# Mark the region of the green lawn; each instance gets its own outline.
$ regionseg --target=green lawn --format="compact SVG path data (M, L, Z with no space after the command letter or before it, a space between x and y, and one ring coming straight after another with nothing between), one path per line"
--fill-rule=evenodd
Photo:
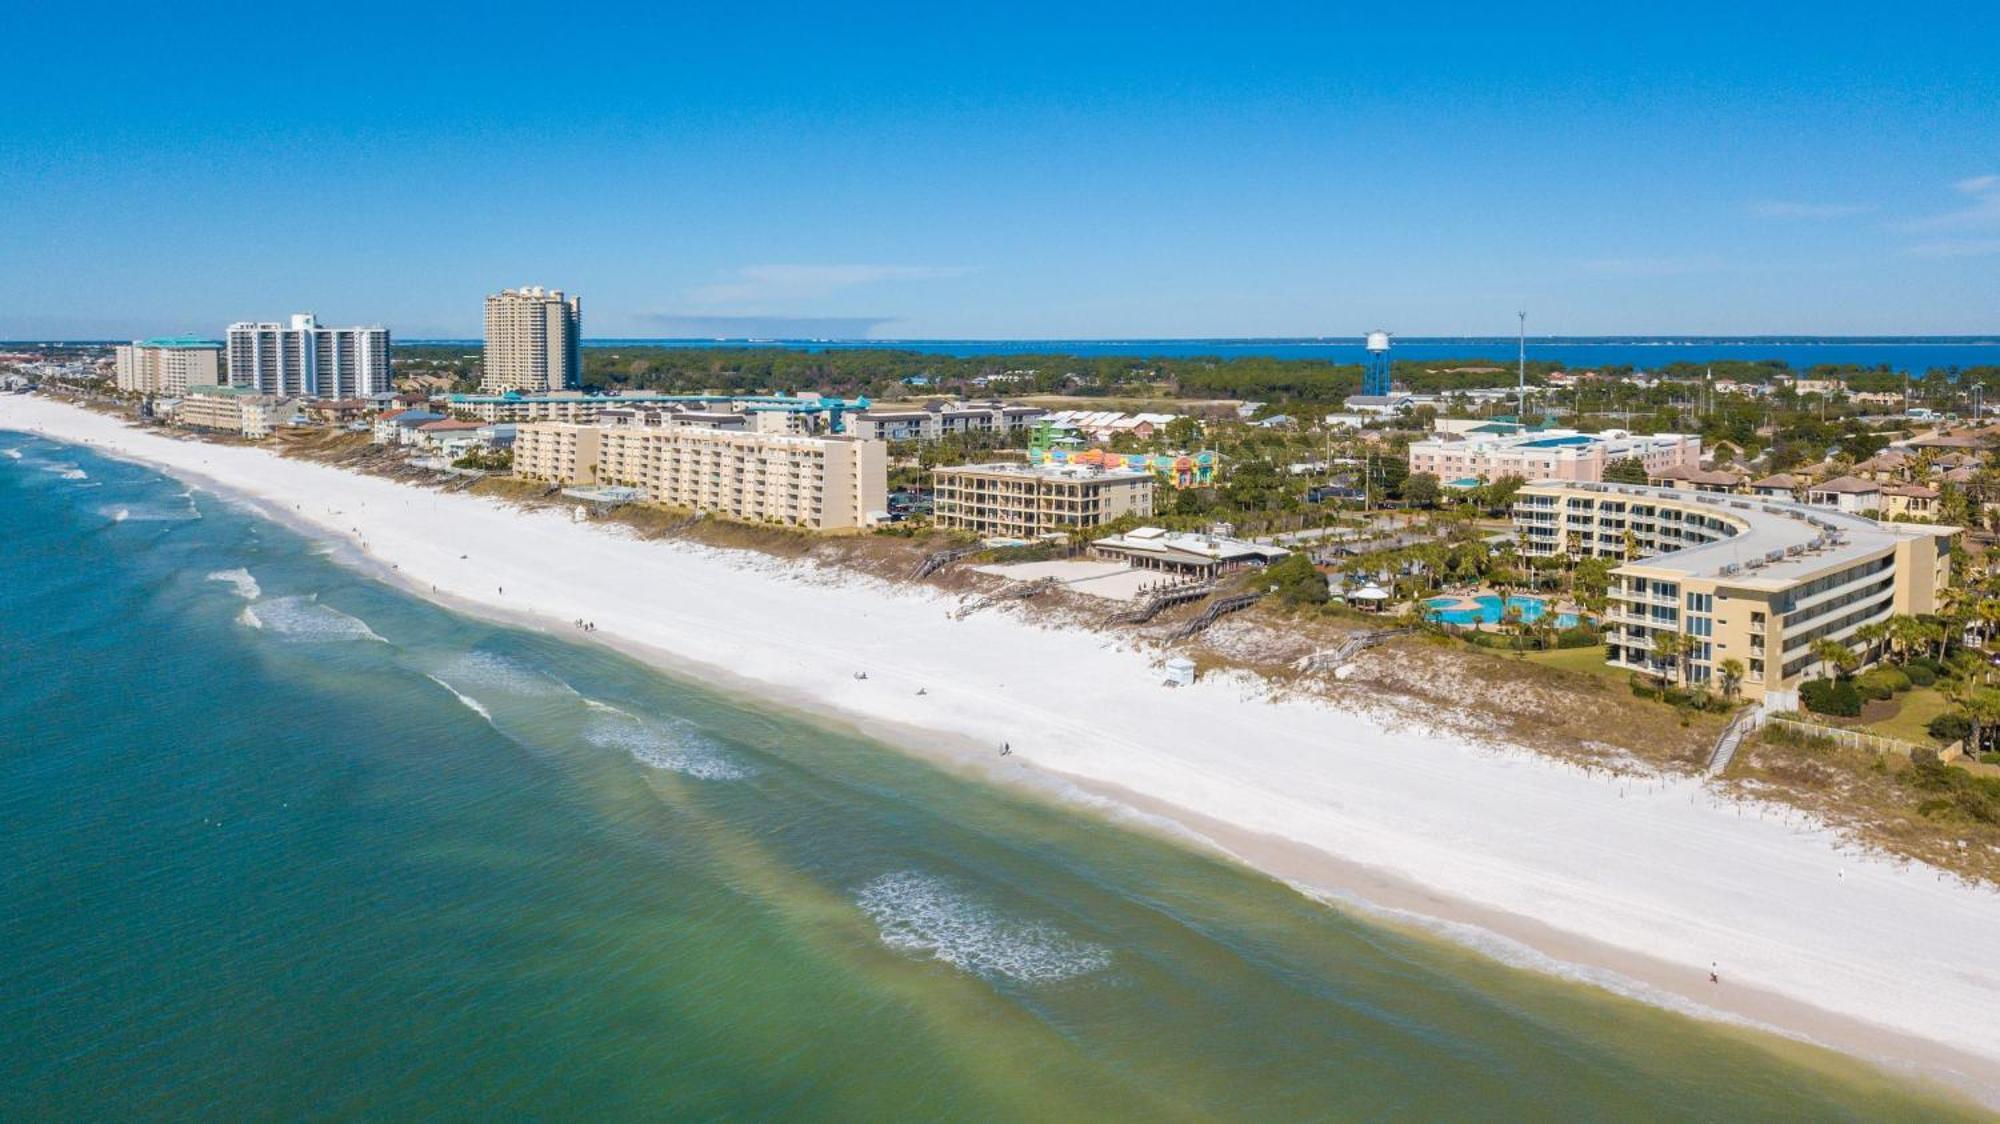
M1930 688L1915 688L1895 697L1899 706L1897 712L1888 718L1867 725L1867 729L1883 735L1922 745L1932 744L1926 727L1931 719L1951 708L1951 703L1942 693Z
M1613 668L1605 662L1603 646L1599 645L1583 648L1557 649L1540 652L1529 652L1524 658L1530 662L1561 669L1604 675L1622 679L1630 673L1622 669ZM1497 648L1495 653L1512 655Z

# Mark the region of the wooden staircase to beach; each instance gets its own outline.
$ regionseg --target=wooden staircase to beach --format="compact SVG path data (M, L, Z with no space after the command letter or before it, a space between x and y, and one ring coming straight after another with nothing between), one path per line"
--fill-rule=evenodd
M1167 636L1170 641L1189 638L1207 629L1223 616L1245 609L1262 599L1266 592L1259 590L1220 598L1211 602L1200 616L1181 625Z

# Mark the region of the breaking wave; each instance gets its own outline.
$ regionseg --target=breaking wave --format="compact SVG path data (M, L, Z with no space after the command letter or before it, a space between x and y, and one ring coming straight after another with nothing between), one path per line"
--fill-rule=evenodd
M88 480L89 477L87 472L80 468L71 468L61 472L61 478L69 480Z
M914 871L882 875L857 891L856 903L876 923L883 943L901 952L925 955L992 982L1045 983L1064 981L1104 970L1114 959L1110 948L1076 939L1045 923L1012 921L959 890L943 878Z
M97 509L99 514L115 523L133 522L180 522L201 519L201 514L190 499L185 508L162 505L107 505Z
M475 650L462 653L440 669L440 673L457 682L495 690L514 696L525 697L542 697L576 693L568 685L556 677L520 660L492 652Z
M494 723L490 710L476 699L463 693L446 681L434 675L427 674L426 677L453 695L458 701L490 724Z
M607 704L594 705L615 714L595 719L585 732L587 742L600 747L623 750L643 765L704 780L740 780L756 775L756 770L733 759L718 745L688 723L657 723L636 718Z
M24 457L19 449L11 448L0 450L0 455L4 455L9 458L15 460L20 460Z
M261 587L248 570L240 567L235 569L214 571L206 575L207 580L229 584L234 592L246 600L255 601L261 594Z
M359 619L316 601L316 594L278 598L244 607L237 620L246 626L300 642L326 642L352 640L386 641Z

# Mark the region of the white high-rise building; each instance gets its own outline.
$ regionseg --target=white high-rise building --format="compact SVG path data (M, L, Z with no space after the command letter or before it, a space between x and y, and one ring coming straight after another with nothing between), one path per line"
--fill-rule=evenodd
M485 299L485 343L481 389L490 394L512 391L534 393L580 388L581 384L581 324L580 297L565 298L564 292L534 286L504 290Z
M393 391L389 331L381 326L333 328L319 326L311 313L291 315L289 325L272 322L240 322L228 326L228 384L284 397L351 398Z

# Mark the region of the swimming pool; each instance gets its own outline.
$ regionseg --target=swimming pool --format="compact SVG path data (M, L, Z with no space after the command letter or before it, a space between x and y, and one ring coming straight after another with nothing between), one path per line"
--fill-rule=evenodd
M1434 619L1450 624L1469 625L1500 623L1507 606L1517 607L1523 622L1534 622L1549 612L1546 601L1537 597L1514 595L1503 599L1499 596L1489 594L1471 598L1478 608L1454 608L1459 599L1446 597L1434 598L1426 602L1427 615ZM1555 615L1553 623L1559 628L1567 629L1579 624L1578 614L1563 612Z

